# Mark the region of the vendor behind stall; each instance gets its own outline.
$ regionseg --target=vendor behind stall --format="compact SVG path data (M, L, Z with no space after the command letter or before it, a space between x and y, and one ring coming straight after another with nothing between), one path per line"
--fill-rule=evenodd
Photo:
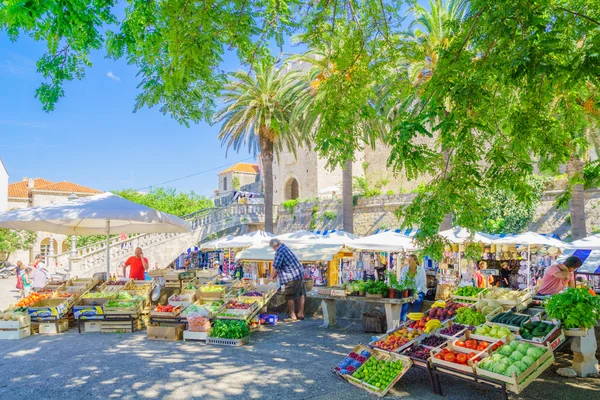
M541 285L538 291L538 295L551 295L559 293L567 287L575 287L575 282L574 271L582 266L582 260L575 256L570 256L565 260L563 264L555 264L547 268L544 274Z
M416 293L419 298L412 303L406 303L402 305L401 314L401 320L405 321L410 310L413 312L420 312L425 295L427 292L427 280L425 270L423 266L419 265L419 261L416 255L412 254L408 256L408 266L401 270L400 275L399 282L405 282L407 277L411 278L414 280L416 288Z

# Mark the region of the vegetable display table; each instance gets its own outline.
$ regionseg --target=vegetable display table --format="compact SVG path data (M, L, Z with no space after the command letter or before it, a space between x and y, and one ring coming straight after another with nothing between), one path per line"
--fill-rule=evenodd
M354 296L339 297L309 292L306 297L321 300L324 320L323 328L332 327L336 326L336 303L340 301L353 301L358 302L363 301L369 303L373 303L384 306L385 310L388 331L396 328L400 326L400 318L401 308L403 304L412 302L419 298L416 295L401 299L377 298L373 298Z

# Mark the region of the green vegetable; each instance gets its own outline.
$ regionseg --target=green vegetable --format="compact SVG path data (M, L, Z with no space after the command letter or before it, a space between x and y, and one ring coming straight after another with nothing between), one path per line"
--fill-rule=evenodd
M454 295L468 297L476 297L480 292L484 290L484 288L479 288L471 286L464 286L456 289L453 293Z
M376 281L370 280L366 282L365 283L364 291L369 294L380 294L385 296L388 294L389 288L383 281Z
M600 296L594 296L589 292L587 288L569 288L559 294L553 295L546 301L545 306L546 312L549 317L560 320L566 329L579 328L592 328L600 318Z
M218 338L235 339L240 339L249 335L250 331L248 325L245 321L233 320L215 320L212 325L210 333L210 337Z
M455 321L460 324L470 325L473 326L477 326L482 324L486 322L485 316L483 314L468 307L464 307L457 310L457 315Z

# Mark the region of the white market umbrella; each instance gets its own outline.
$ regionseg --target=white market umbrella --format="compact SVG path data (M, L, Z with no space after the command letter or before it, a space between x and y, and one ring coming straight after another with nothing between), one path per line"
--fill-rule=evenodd
M19 229L48 232L67 235L99 235L106 234L107 244L107 279L110 274L110 234L153 233L185 233L191 231L191 224L177 217L130 201L110 193L103 193L97 195L79 198L66 203L54 204L49 206L26 208L0 213L0 227L12 229Z
M351 241L346 245L350 248L358 250L389 252L400 252L406 250L415 250L416 246L413 242L412 238L392 231L388 231L368 236Z
M300 262L331 261L343 248L343 246L320 243L311 244L294 242L286 245L296 256ZM275 253L269 245L265 243L260 243L252 246L236 254L236 260L253 261L264 261L273 262Z
M249 247L256 244L261 244L267 242L276 236L261 230L260 230L258 231L252 232L232 238L231 240L226 240L218 244L218 248L224 249L225 248L242 248Z
M299 231L284 234L276 236L276 238L283 242L301 242L313 239L317 239L322 237L314 233L306 230L297 230Z
M527 275L527 287L531 288L531 278L530 274L531 266L531 245L537 245L554 246L562 249L566 247L566 244L560 240L549 237L533 232L525 232L520 234L508 235L496 238L493 241L494 244L519 244L528 246Z
M342 231L336 231L323 236L319 235L315 235L318 237L314 240L318 243L322 244L341 245L347 245L360 238L360 237L351 233L346 232ZM309 243L313 242L311 240Z
M230 235L210 241L207 242L200 245L200 249L203 250L216 250L219 248L218 245L223 242L232 240L235 236Z
M596 234L579 240L574 241L566 246L570 248L577 249L596 250L600 250L600 234Z
M575 256L581 259L583 263L581 267L575 271L576 273L587 274L595 274L600 275L600 250L586 249L565 249L561 256L557 259L557 263L563 262L570 256Z
M473 232L465 228L459 227L455 227L438 233L439 235L445 238L452 243L462 244L467 242L474 243L492 244L492 239L486 235L477 232Z

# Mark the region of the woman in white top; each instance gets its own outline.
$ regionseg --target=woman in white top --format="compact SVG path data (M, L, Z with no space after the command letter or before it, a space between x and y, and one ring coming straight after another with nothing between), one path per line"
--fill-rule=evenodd
M408 256L408 266L401 270L399 282L403 282L407 276L414 279L416 287L416 294L418 295L418 299L411 303L407 303L403 304L401 312L401 320L405 321L410 309L413 312L420 312L425 295L427 291L425 268L419 265L419 261L416 255L412 254Z

